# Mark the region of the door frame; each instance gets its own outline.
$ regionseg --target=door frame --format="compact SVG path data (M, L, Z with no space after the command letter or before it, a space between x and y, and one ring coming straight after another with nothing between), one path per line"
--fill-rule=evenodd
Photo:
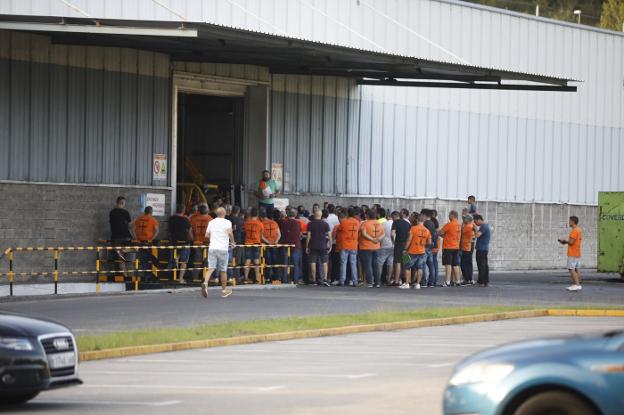
M170 166L171 206L172 212L175 211L177 196L177 173L178 143L178 93L191 93L212 96L243 98L244 102L243 139L243 148L247 148L246 144L249 133L247 112L252 110L248 104L249 87L263 86L268 87L270 83L261 81L206 75L174 70L172 74L172 90L171 127ZM243 151L243 171L239 174L244 178L248 177L246 169L248 151ZM266 119L269 120L269 106L266 105ZM268 145L268 127L266 133L266 145Z

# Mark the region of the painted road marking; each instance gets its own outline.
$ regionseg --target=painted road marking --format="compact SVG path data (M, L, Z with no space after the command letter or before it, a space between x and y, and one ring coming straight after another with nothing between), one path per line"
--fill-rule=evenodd
M391 352L393 356L415 357L430 356L465 356L467 353L451 352L416 352L412 353L400 352ZM292 350L285 350L281 349L278 353L298 353L307 355L310 354L328 354L333 355L337 352L333 350L318 350L314 349ZM244 349L226 351L220 350L221 354L226 354L227 352L236 353L240 360L241 354L262 353L268 354L276 352L274 350L266 349L252 349L248 350ZM345 357L356 354L369 356L379 354L387 355L389 352L386 350L372 350L368 351L350 351L342 357ZM203 349L199 352L206 353L214 353L217 351L210 349ZM275 360L275 356L267 356L267 359ZM258 356L253 356L252 359L257 362Z
M161 407L176 405L183 402L179 400L174 400L158 402L125 401L112 401L96 400L98 401L90 400L50 400L47 399L43 400L36 400L32 403L43 404L53 404L57 405L62 404L66 405L69 404L76 405L74 404L96 405L100 405L104 406L115 405L123 406L127 405L136 406Z
M197 377L198 376L215 377L213 376L225 377L229 376L240 377L317 377L355 379L359 379L376 376L374 373L352 374L334 374L312 373L287 373L265 372L216 372L212 371L204 373L190 373L187 371L129 371L122 370L118 371L94 370L83 371L81 373L91 375L131 375L160 376L180 375Z
M203 390L226 391L255 392L266 392L284 389L287 387L286 386L280 385L276 385L264 387L251 387L223 386L201 385L170 385L136 384L89 384L87 385L82 385L81 388L120 389L157 389L180 390Z
M117 359L114 361L125 363L127 362L132 363L197 363L197 360L191 359Z
M446 362L448 363L431 364L427 365L427 367L434 368L441 368L450 366L454 365L454 363L450 363Z

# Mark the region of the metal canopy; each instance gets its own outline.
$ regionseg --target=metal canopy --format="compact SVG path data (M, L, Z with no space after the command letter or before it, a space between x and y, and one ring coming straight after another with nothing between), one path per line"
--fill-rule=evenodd
M183 61L241 64L267 66L273 74L297 74L347 77L357 79L358 84L371 85L517 90L557 91L575 92L578 87L569 85L574 80L558 77L517 72L419 58L347 47L204 23L120 20L0 15L0 29L44 32L51 36L53 43L125 47L146 50L168 54L172 60Z

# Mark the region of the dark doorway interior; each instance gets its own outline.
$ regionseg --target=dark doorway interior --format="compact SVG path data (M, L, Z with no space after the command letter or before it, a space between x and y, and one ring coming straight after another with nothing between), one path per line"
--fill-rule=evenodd
M205 193L207 201L211 201L219 195L232 202L232 189L241 182L243 121L243 98L214 96L188 93L180 93L178 97L178 146L177 175L179 187L178 202L191 203L199 200L189 200L191 184L195 184Z

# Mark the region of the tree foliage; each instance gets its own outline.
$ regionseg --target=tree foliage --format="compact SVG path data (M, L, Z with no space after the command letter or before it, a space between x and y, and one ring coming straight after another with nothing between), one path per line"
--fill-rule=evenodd
M575 9L581 9L581 23L587 25L598 26L604 28L621 31L624 20L624 0L466 0L474 3L501 8L518 12L530 14L534 14L536 6L539 4L540 16L564 21L573 22L577 22L577 16L573 14Z
M624 31L624 0L604 0L602 7L602 11L600 21L600 27L619 31Z

